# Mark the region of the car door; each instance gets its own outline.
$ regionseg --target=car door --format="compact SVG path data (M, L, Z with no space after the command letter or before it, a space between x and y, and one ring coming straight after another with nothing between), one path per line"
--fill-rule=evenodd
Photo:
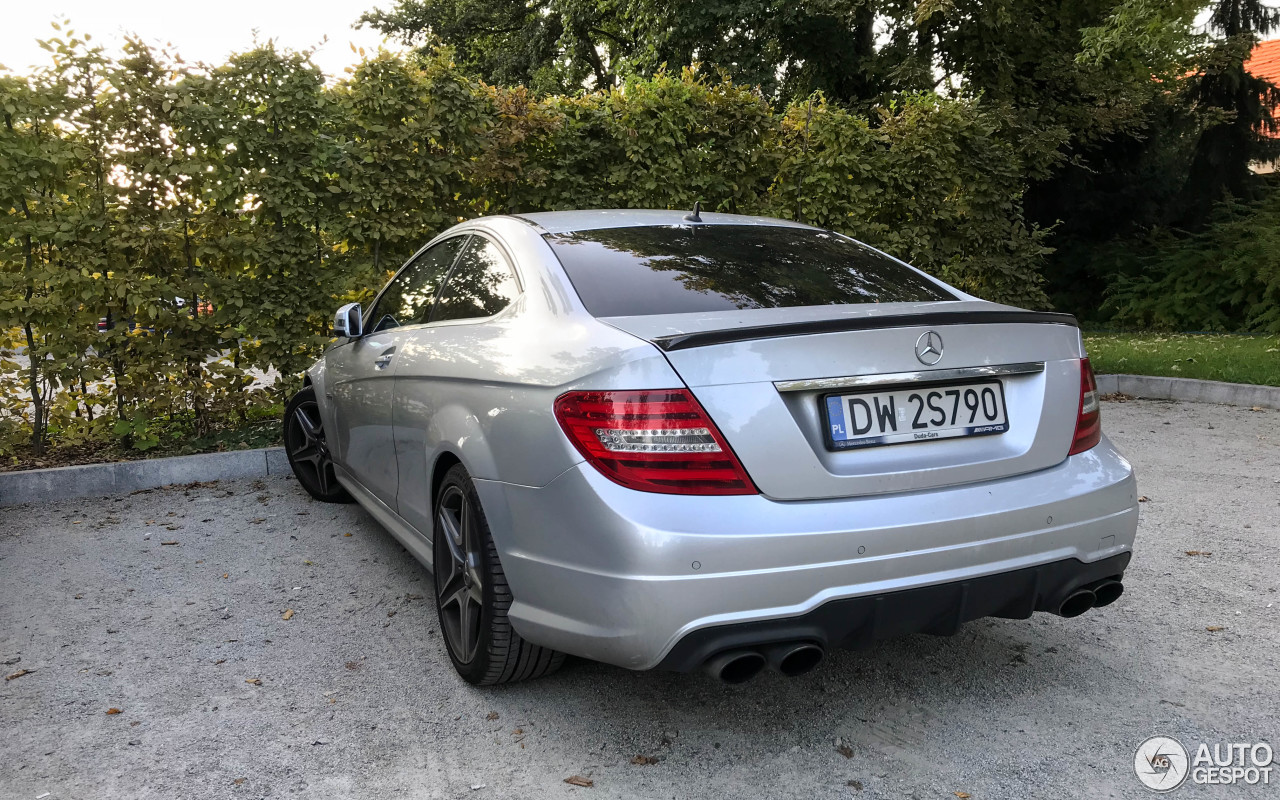
M393 418L399 474L398 514L426 536L431 530L430 465L435 464L439 442L433 424L438 413L472 414L492 397L478 397L478 393L492 392L492 375L487 371L497 325L494 318L511 305L521 290L514 268L499 244L478 232L466 244L446 280L426 331L406 348L396 373Z
M408 339L421 330L428 320L443 281L467 238L464 234L446 239L419 253L392 279L375 300L366 318L367 328L363 335L329 352L325 361L329 376L327 396L334 408L336 439L332 445L335 460L377 498L395 510L398 475L392 424L393 380L397 355Z

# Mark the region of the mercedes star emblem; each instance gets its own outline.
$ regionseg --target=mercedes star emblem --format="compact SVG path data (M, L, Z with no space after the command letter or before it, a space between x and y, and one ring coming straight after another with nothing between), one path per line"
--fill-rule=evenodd
M915 345L915 355L920 362L927 366L932 366L938 363L943 355L944 346L942 338L937 332L930 330L920 335Z

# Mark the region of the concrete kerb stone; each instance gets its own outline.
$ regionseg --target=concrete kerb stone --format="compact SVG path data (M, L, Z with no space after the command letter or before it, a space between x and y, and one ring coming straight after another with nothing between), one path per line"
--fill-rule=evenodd
M282 474L290 470L282 447L227 452L0 473L0 506L44 502L59 499L127 494L136 491L170 485Z
M1119 393L1143 399L1154 399L1280 409L1280 387L1275 387L1180 378L1118 374L1097 375L1099 393L1104 395Z

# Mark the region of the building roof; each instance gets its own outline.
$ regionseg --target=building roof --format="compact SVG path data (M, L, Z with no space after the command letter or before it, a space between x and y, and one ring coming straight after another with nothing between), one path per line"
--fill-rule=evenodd
M1246 72L1256 77L1265 79L1280 87L1280 39L1257 43L1244 65ZM1280 138L1280 130L1269 130L1262 128L1262 134L1271 138ZM1272 109L1273 116L1280 120L1280 109Z
M1280 85L1280 39L1276 39L1259 43L1253 50L1249 58L1244 65L1246 71L1250 74L1270 81L1276 85Z

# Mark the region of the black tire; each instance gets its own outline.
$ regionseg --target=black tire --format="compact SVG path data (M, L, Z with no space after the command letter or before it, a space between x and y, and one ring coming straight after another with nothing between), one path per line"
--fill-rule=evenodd
M469 474L461 464L453 466L446 475L436 497L433 543L436 600L440 629L449 657L460 676L473 685L490 685L522 681L547 675L562 666L565 654L524 641L512 627L507 614L513 600L489 528Z
M337 481L327 444L314 387L308 386L297 392L286 405L283 422L283 438L288 461L301 486L316 500L333 503L350 503L355 500Z

